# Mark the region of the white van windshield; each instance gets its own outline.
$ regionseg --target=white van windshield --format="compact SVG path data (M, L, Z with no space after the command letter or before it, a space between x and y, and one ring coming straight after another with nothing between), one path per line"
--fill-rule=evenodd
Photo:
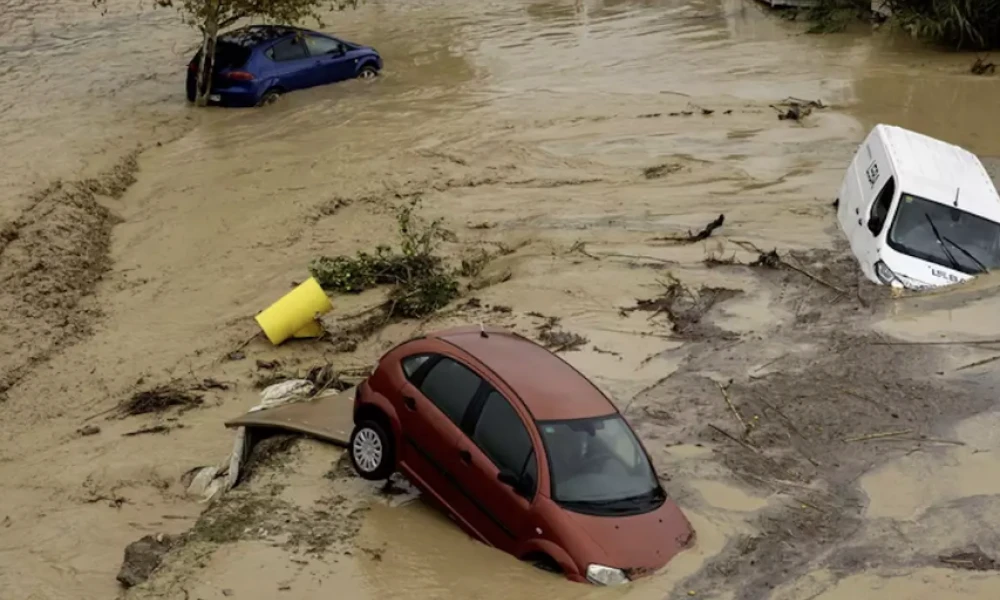
M889 246L899 252L969 274L979 274L1000 267L1000 224L988 220L948 205L903 193L888 239Z

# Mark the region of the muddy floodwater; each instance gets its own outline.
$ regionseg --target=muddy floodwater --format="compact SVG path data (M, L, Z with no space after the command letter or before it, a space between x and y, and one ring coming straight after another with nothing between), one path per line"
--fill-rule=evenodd
M1000 157L999 80L967 74L973 57L939 52L881 31L814 36L744 0L370 1L357 10L329 15L326 29L381 50L387 67L378 81L347 83L295 93L262 110L195 110L184 103L182 77L197 36L171 11L111 0L105 13L69 0L0 0L0 422L0 597L37 600L276 598L496 598L937 599L980 600L1000 598L1000 576L955 553L977 551L1000 558L995 345L952 343L1000 339L996 275L950 290L899 298L861 282L837 229L831 204L850 156L871 126L884 121L947 139L987 157ZM297 374L327 362L344 374L362 373L384 350L416 332L459 323L502 325L534 338L554 327L587 340L560 353L607 392L635 425L671 493L697 529L697 542L660 572L620 590L570 584L471 540L409 491L389 495L351 475L338 450L311 440L293 441L261 463L250 479L209 509L185 493L183 474L226 458L233 437L221 424L258 403L264 360ZM452 234L441 250L451 262L485 249L491 258L452 305L428 320L393 322L349 347L313 339L275 348L258 338L252 316L308 275L309 260L396 242L394 206L417 199L422 220L440 219ZM124 593L115 579L125 546L146 534L186 534L149 581ZM199 389L197 403L155 414L124 416L115 407L135 393L171 381ZM374 291L334 300L328 330L383 298ZM791 97L824 103L801 121L779 120L776 105ZM725 224L704 241L677 242L722 214ZM785 263L762 263L756 249L778 250Z

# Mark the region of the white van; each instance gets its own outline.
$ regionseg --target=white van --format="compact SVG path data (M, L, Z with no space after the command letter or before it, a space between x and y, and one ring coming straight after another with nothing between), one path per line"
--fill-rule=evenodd
M838 198L838 220L865 275L874 282L912 289L923 289L958 283L1000 266L1000 196L977 156L957 146L898 127L880 124L875 127L857 151L843 181Z

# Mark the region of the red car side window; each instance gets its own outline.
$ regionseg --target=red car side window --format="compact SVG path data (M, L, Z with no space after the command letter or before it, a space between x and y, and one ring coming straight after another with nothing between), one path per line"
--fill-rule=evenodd
M441 358L430 368L419 387L421 392L449 418L455 425L460 426L468 408L483 382L479 376L464 366L449 358Z
M506 399L493 389L486 396L482 410L473 430L472 437L474 441L500 470L519 477L526 472L532 475L532 484L536 483L537 475L537 465L528 463L534 461L533 447L530 435L519 415Z
M426 362L434 356L430 354L421 354L419 355L414 355L403 358L401 362L402 368L407 379L413 381L419 370Z

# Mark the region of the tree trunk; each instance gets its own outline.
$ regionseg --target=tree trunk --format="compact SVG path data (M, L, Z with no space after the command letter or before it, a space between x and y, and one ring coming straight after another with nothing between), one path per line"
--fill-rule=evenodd
M215 51L218 32L218 0L211 3L203 28L203 38L200 63L198 67L196 82L196 105L202 107L208 105L208 97L211 91L211 83L214 66Z

